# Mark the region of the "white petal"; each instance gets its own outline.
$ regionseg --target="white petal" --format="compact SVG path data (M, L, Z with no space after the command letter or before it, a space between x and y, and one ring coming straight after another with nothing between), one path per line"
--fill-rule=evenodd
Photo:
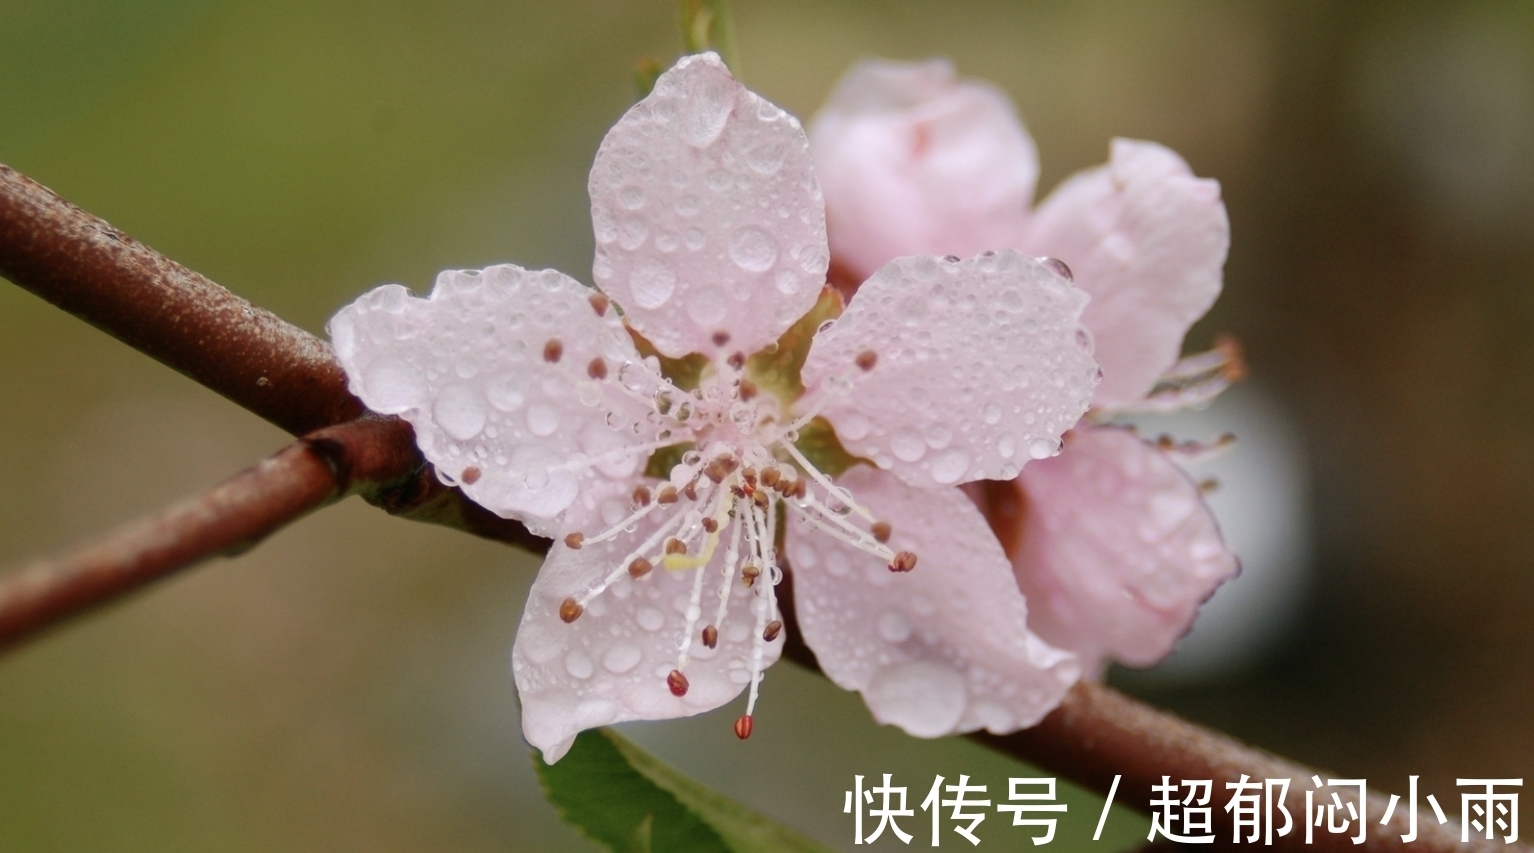
M1012 577L1010 565L979 511L959 489L916 490L887 474L859 465L838 481L893 529L890 547L917 553L919 562L910 573L890 573L883 561L791 522L787 540L800 627L824 672L840 686L861 692L876 719L923 738L984 729L1001 734L1034 724L1055 707L1080 672L1075 657L1048 645L1026 629L1027 606Z
M659 567L636 581L625 574L612 586L589 602L583 615L568 625L559 618L560 602L593 588L613 571L625 565L624 558L656 526L652 523L619 538L573 550L558 542L551 551L531 589L513 651L513 670L522 707L524 735L551 763L563 755L581 730L628 720L674 718L694 715L726 704L747 686L755 633L754 594L737 581L733 584L731 614L720 631L717 648L709 650L695 636L685 674L691 685L683 697L673 696L665 679L677 663L679 642L688 629L685 613L696 570L671 572ZM708 573L701 606L707 620L715 611L724 546L704 572ZM765 646L764 666L775 662L782 650L782 636Z
M665 354L716 353L715 333L729 335L724 351L750 354L774 340L813 305L824 281L828 262L823 201L813 173L807 140L797 120L736 82L716 55L709 53L683 58L657 80L653 92L627 112L606 136L593 165L589 184L597 246L594 280L622 306L630 323Z
M807 385L837 395L824 409L846 448L918 486L958 484L978 479L1011 479L1029 459L1054 455L1062 434L1077 422L1090 400L1096 375L1090 339L1078 322L1088 297L1032 258L1013 250L949 262L929 256L896 259L863 284L840 318L815 336L803 373ZM856 359L866 351L876 356L871 370L859 369Z
M599 524L615 499L624 501L647 454L634 448L654 438L655 427L644 419L649 408L622 391L620 377L634 387L651 391L658 378L641 360L613 310L599 316L589 299L596 292L561 273L500 265L481 271L442 272L429 299L415 298L397 284L378 288L339 311L329 326L352 390L375 412L400 415L414 426L419 446L445 483L460 485L476 502L503 516L522 520L534 533L549 536ZM587 375L592 361L601 358L608 375L600 381ZM550 340L557 342L558 362L545 359Z

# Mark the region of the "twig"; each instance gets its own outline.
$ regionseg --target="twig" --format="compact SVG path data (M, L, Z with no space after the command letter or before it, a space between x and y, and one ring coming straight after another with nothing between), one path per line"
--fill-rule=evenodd
M353 420L365 412L361 402L347 390L345 374L328 344L136 241L11 168L0 163L0 275L296 435ZM541 550L547 545L516 522L497 517L439 481L426 466L411 480L367 498L395 515L457 528L483 537ZM402 440L413 448L414 442L406 427Z

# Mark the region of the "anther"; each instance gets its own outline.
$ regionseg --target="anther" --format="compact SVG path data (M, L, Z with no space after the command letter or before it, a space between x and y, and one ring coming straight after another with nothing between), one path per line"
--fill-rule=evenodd
M546 362L553 363L559 362L563 354L563 343L557 339L551 339L546 342L543 351L543 357Z
M727 359L729 366L738 370L744 366L746 359L744 353L736 352Z
M637 579L646 575L653 569L653 565L647 559L640 557L632 561L628 567L628 574L632 577Z
M584 607L571 596L563 600L559 608L559 616L562 621L566 623L572 623L578 619L584 611Z
M750 401L758 395L759 390L756 384L747 378L741 381L738 390L738 394L741 401Z
M596 357L588 364L587 371L589 377L596 380L604 380L608 375L608 368L606 362L600 357Z
M807 492L807 487L806 480L802 479L798 479L794 483L791 489L784 492L785 496L795 498L803 498Z
M587 298L593 309L598 316L605 316L611 301L606 295L599 293L594 293Z
M665 505L676 503L678 499L678 493L676 488L671 485L666 485L661 488L656 499L658 504Z
M895 555L888 567L890 571L903 573L913 570L917 564L917 555L909 551L901 551Z
M857 355L855 359L856 366L865 372L871 371L877 361L877 354L871 350L865 350Z
M775 487L781 480L781 472L776 468L766 468L759 474L759 479L762 486L770 488Z
M718 628L712 625L708 625L702 629L701 639L704 646L711 649L716 648L718 640Z
M584 541L584 535L580 532L572 532L564 538L565 545L572 550L576 550L580 549Z
M679 539L673 537L667 540L664 547L664 551L666 555L679 554L684 554L688 551L685 543Z
M745 585L749 588L753 586L756 580L761 574L761 569L754 564L747 564L742 570L742 579Z
M759 507L766 508L769 503L768 495L762 491L754 491L751 495L752 499Z
M892 528L890 524L886 522L880 521L871 525L871 532L875 540L880 543L887 543L892 533Z
M460 475L460 480L465 484L471 485L480 479L482 472L478 467L471 466L465 468Z
M666 682L669 689L672 694L677 697L682 697L687 693L689 686L688 680L680 670L672 670L666 678Z
M650 489L643 485L639 485L634 491L632 497L633 503L638 507L648 506L652 497Z
M763 639L768 642L775 640L779 635L783 627L783 623L778 620L773 620L766 625L763 635Z
M753 717L750 715L742 715L734 722L734 732L739 739L744 740L748 739L751 735L753 730Z
M729 342L730 338L729 334L726 332L721 330L713 333L711 339L715 346L722 348Z
M695 479L686 484L683 489L682 492L689 500L696 501L698 497L696 489L697 480Z
M1211 494L1219 489L1220 483L1218 479L1214 478L1208 478L1198 482L1198 488L1202 494Z
M718 522L711 516L709 517L704 517L701 521L702 526L705 531L709 533L715 533L718 529Z
M710 462L704 469L704 474L715 483L720 483L727 477L730 472L727 458L721 457Z

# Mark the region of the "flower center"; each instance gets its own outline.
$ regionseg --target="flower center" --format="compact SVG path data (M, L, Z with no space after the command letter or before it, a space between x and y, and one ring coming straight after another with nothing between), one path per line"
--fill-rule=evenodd
M693 573L675 667L665 678L670 693L679 697L688 693L687 669L695 642L714 649L731 614L732 594L740 584L750 591L749 617L755 628L749 659L749 696L745 715L736 721L735 732L743 739L750 736L767 645L780 637L783 626L775 589L784 576L778 552L788 520L853 546L883 561L892 572L907 572L916 566L916 554L889 548L890 525L880 521L811 461L798 445L806 429L830 430L818 415L825 401L841 387L834 382L790 421L787 402L759 390L747 374L745 357L736 355L712 366L693 391L683 391L668 383L652 394L649 420L660 427L658 435L680 443L655 451L648 470L661 484L636 488L630 515L592 537L579 532L566 536L565 546L575 549L612 540L649 519L651 533L614 565L601 582L563 602L559 612L565 622L575 622L593 599L626 576L642 583L654 569Z

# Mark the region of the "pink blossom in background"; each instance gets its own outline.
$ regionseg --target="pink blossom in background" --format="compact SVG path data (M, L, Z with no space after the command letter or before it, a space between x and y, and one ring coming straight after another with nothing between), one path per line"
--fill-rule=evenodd
M1100 424L1115 413L1143 410L1167 411L1210 400L1240 372L1239 356L1226 348L1179 361L1184 335L1217 298L1230 237L1217 182L1196 177L1175 153L1154 143L1115 139L1108 164L1071 176L1035 209L1032 205L1038 170L1035 147L1006 96L990 84L959 80L948 62L899 63L872 59L849 70L811 126L812 147L825 194L833 266L855 283L892 258L914 253L966 255L1004 248L1061 259L1091 299L1083 315L1103 371L1089 418L1066 436L1060 454L1029 465L1014 479L977 490L1030 603L1030 627L1050 643L1079 653L1086 673L1099 677L1109 659L1145 667L1163 658L1190 626L1199 604L1238 569L1195 483L1163 452L1124 429Z
M823 286L829 258L822 197L799 121L735 82L716 55L681 59L610 131L596 157L589 183L597 248L592 289L560 273L503 265L443 273L424 300L393 284L370 292L335 315L330 330L353 389L373 410L407 418L439 476L488 508L556 541L531 590L512 657L526 737L553 762L583 729L625 720L681 717L716 708L751 690L737 734L748 737L762 672L780 655L784 639L775 591L787 553L802 636L836 684L860 691L877 719L925 737L973 730L1010 731L1040 720L1080 675L1076 657L1035 637L1001 545L958 484L1016 475L1025 461L1055 447L1093 398L1097 369L1080 317L1087 297L1049 266L1010 249L961 260L917 255L879 266L849 305Z

